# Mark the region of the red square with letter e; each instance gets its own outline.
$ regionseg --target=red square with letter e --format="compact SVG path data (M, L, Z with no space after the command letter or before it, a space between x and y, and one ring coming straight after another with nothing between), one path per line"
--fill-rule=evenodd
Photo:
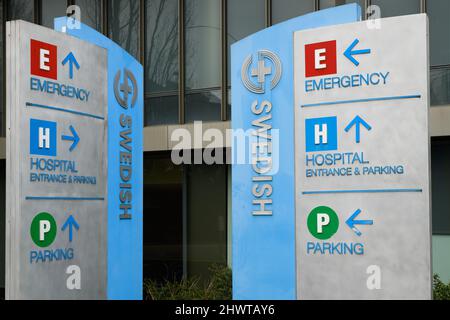
M310 77L326 75L331 74L336 74L337 72L336 44L336 39L331 41L322 42L310 44L305 45L305 76Z
M40 76L57 80L57 47L54 45L32 39L30 39L30 46L31 50L30 54L31 62L31 69L30 71L32 75Z

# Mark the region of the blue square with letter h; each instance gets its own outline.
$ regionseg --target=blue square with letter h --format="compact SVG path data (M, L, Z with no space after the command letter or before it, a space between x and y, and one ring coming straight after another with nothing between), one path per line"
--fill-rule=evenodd
M306 152L322 151L326 151L337 150L337 117L324 117L318 118L305 119L305 126L306 148Z
M35 155L52 156L56 156L57 150L56 140L57 130L57 123L55 122L35 119L30 119L30 154Z

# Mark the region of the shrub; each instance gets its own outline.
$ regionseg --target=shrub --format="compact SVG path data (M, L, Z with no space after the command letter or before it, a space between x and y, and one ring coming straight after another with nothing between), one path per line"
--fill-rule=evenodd
M212 265L209 269L211 273L211 278L204 282L197 276L185 278L179 281L167 281L160 283L150 279L146 279L144 282L144 297L148 300L231 300L232 296L231 285L231 271L228 267L219 265Z
M433 277L433 299L436 300L450 300L450 283L448 284L443 283L440 278L436 273Z

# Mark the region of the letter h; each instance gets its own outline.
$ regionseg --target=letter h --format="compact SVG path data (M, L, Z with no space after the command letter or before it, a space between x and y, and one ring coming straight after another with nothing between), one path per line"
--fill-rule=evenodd
M317 145L322 144L326 144L328 143L327 134L327 124L325 123L321 123L323 124L315 124L314 126L314 130L315 144Z
M46 149L50 149L50 128L39 127L39 147L40 149L44 148Z

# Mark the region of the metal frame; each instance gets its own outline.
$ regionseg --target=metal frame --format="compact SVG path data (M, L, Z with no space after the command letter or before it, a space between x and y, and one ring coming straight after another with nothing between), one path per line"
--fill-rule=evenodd
M37 24L41 24L42 22L42 1L40 0L34 0L34 22Z
M146 4L145 0L140 0L139 17L139 52L140 50L139 56L140 62L143 66L144 65L145 59L145 28L145 4ZM145 79L145 76L146 72L144 67L144 75L143 79Z
M7 0L1 0L2 12L2 38L3 48L1 49L3 54L2 65L3 71L1 76L2 82L2 116L0 120L2 122L0 125L0 137L6 137L6 42L5 44L6 36L6 24L8 13Z
M265 19L266 19L265 23L266 27L270 27L272 24L272 0L266 0L265 3Z
M221 0L221 62L221 115L221 121L227 121L228 92L228 76L228 60L227 56L228 46L227 36L228 32L227 23L228 13L227 0Z
M314 3L314 11L319 11L320 9L320 0L315 0Z
M106 37L108 34L108 1L106 0L102 0L101 4L102 6L102 18L101 16L102 22L102 32Z
M185 23L184 16L184 0L179 0L178 5L178 41L179 39L178 48L179 52L178 59L178 71L179 75L178 89L178 105L179 117L178 115L179 124L185 124L185 112L184 108L185 102L185 49L184 24Z

